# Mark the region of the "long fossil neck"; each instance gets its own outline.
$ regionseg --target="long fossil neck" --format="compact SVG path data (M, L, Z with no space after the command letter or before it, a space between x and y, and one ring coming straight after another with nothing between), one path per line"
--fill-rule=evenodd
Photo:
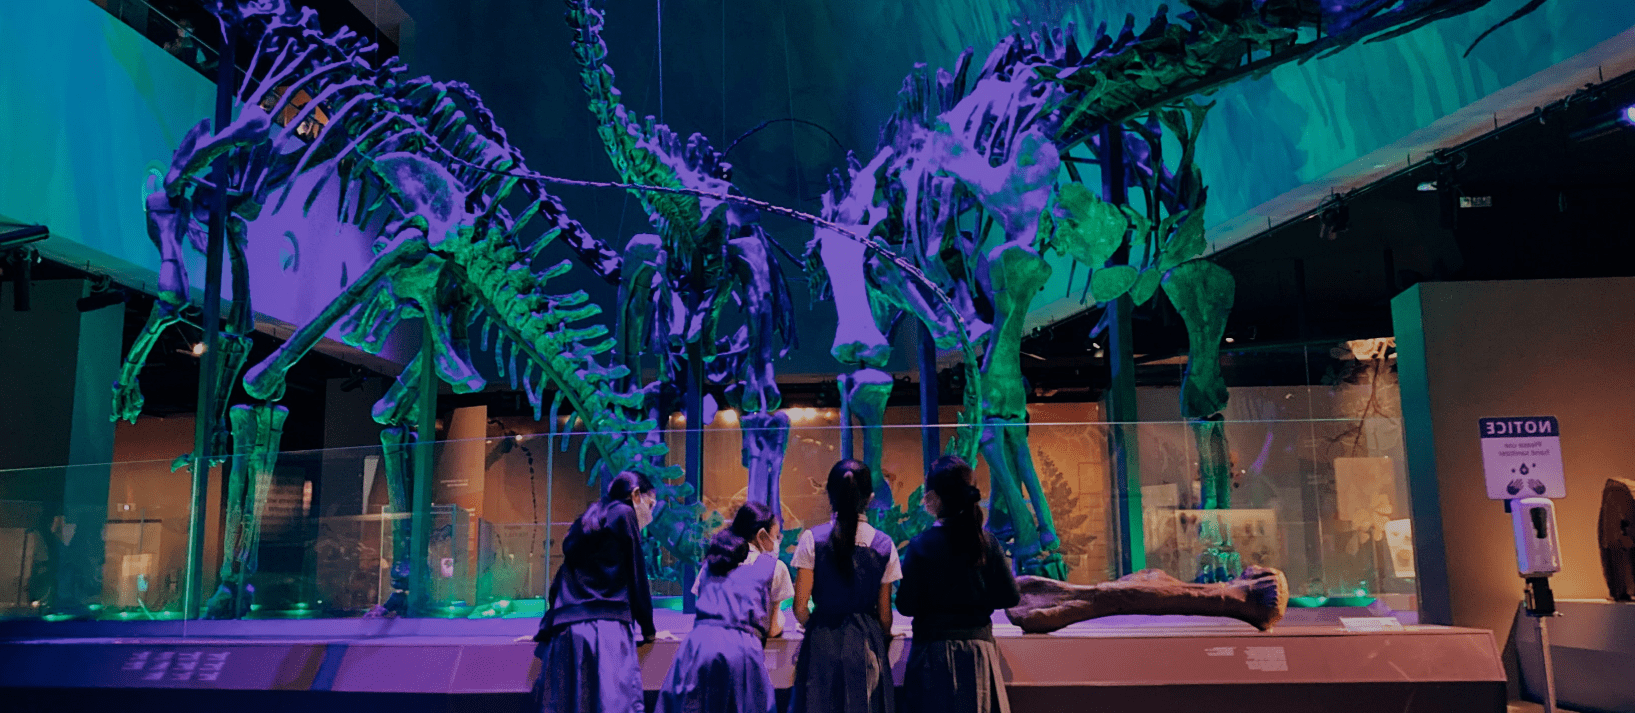
M615 84L615 73L606 62L608 51L601 34L604 18L601 0L568 0L567 22L574 31L572 44L573 54L580 67L581 82L588 95L588 106L597 123L597 132L622 181L633 184L673 188L685 187L679 175L648 147L656 139L654 126L644 126L630 115ZM702 216L697 197L646 191L632 191L650 215L658 215L669 225L696 226Z

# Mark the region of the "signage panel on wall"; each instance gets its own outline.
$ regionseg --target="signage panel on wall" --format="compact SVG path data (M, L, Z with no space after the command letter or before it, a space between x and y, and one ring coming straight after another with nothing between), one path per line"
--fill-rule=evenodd
M1488 498L1498 500L1509 500L1528 497L1562 498L1566 496L1564 474L1561 455L1559 424L1554 416L1479 418L1482 453Z

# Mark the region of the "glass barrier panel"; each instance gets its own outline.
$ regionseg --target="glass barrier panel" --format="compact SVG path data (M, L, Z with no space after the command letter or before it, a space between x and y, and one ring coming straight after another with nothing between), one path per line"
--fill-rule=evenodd
M188 467L173 469L173 462L150 460L111 464L104 538L101 603L104 615L124 620L183 619L183 589L186 575L192 480ZM205 560L207 573L213 574L213 564L220 561L220 467L213 467L207 480L211 488L205 501L213 506L206 515ZM71 603L58 599L51 604L66 614Z
M1299 606L1386 606L1398 612L1417 608L1401 427L1392 391L1353 386L1236 387L1221 420L1107 423L1094 403L1032 404L1024 422L990 421L978 443L975 475L991 529L1004 540L1020 570L1087 584L1113 579L1132 569L1157 568L1185 581L1219 581L1254 565L1285 570ZM542 613L568 530L606 486L591 479L596 443L583 432L536 433L532 419L482 418L463 431L458 408L445 427L480 436L433 443L429 467L413 447L389 453L380 446L281 453L253 478L238 459L212 469L205 496L204 616L285 619L401 614L452 618L537 617ZM0 471L0 616L7 618L152 620L182 618L191 475L170 461L150 460L98 465ZM658 606L678 609L705 542L748 498L777 499L784 517L781 556L788 558L802 531L829 520L826 474L846 450L881 463L869 521L901 546L934 521L921 500L924 437L947 449L958 432L956 407L942 410L943 425L928 430L917 424L917 408L891 408L878 432L841 428L834 411L792 408L778 477L746 468L745 449L768 441L736 413L724 411L702 429L702 481L691 502L664 502L662 508L697 508L677 537L646 533L646 558ZM672 447L664 459L680 473L687 460L687 426L678 419L654 436ZM1142 389L1144 413L1178 409L1175 389ZM396 590L412 588L415 537L425 541L422 592L404 599ZM417 519L412 489L427 469L429 509ZM64 504L62 493L89 492L97 496ZM1132 456L1121 467L1118 448Z
M0 500L0 618L31 618L41 616L43 605L50 599L51 554L46 513L50 507L44 502L20 500Z

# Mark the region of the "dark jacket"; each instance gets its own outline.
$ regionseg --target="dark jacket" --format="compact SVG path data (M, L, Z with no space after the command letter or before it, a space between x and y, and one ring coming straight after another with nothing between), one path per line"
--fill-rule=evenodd
M655 633L651 600L635 510L625 502L604 503L604 525L587 534L583 515L574 522L562 544L564 560L555 577L549 594L550 608L543 617L536 640L545 641L556 628L577 622L603 619L633 623L639 627L644 639L652 639Z
M945 527L935 526L912 539L902 558L903 578L896 596L896 609L912 619L914 641L928 641L954 639L991 639L991 617L994 610L1016 606L1021 598L1007 558L996 539L986 531L982 533L987 550L985 563L980 568L957 554Z

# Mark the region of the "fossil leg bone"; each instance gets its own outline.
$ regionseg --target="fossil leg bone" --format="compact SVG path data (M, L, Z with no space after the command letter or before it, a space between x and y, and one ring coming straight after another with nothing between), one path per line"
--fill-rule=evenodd
M1085 620L1116 615L1184 615L1230 617L1248 623L1263 631L1269 631L1286 613L1289 594L1287 579L1281 570L1250 566L1239 577L1228 582L1212 584L1185 583L1159 570L1143 570L1114 581L1091 585L1077 585L1031 576L1018 577L1022 603L1006 611L1009 620L1028 633L1048 633Z
M288 413L287 408L267 403L233 406L229 413L234 443L238 446L232 456L227 485L228 503L224 530L223 555L218 590L206 603L206 619L236 619L248 613L251 602L246 589L248 577L257 570L260 532L283 429Z

